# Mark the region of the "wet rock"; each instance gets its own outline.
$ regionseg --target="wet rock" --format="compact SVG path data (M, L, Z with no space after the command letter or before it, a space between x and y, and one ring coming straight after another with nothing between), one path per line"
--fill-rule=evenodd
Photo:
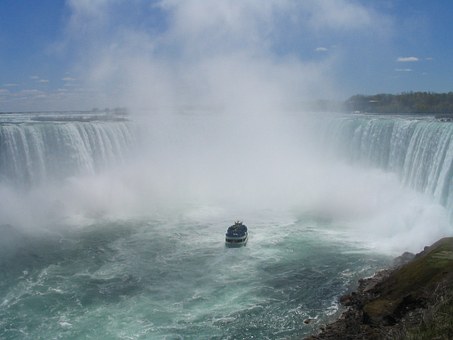
M423 324L426 330L426 323L428 319L436 320L436 314L440 305L445 308L446 297L450 299L447 306L448 310L453 310L453 299L450 295L453 290L453 238L445 238L440 240L416 255L406 252L396 259L393 269L379 271L371 277L360 279L357 291L341 296L340 303L346 308L338 320L322 329L319 333L306 338L311 340L330 339L401 339L408 338L408 334L418 334ZM446 319L441 322L439 327L441 335L446 332L453 335L453 317L449 318L445 317L450 313L442 312L441 316Z
M415 254L409 252L405 252L400 256L395 258L394 261L394 266L398 267L408 263L415 258Z

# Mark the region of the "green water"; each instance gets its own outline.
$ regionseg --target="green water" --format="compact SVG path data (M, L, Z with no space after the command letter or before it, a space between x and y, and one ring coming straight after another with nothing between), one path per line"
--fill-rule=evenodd
M8 235L2 242L0 274L0 339L286 339L310 333L338 311L337 299L361 276L369 274L388 263L390 258L372 252L359 244L348 240L347 235L335 230L335 223L306 217L295 219L271 218L267 215L245 221L251 231L248 246L241 248L225 248L223 235L231 221L218 217L211 220L180 216L98 222L87 226L37 234L28 234L7 226L2 226L2 235ZM303 322L307 318L316 319L308 325Z

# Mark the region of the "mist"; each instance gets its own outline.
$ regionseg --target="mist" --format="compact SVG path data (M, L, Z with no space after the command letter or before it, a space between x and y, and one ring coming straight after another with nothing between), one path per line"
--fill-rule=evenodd
M283 108L302 109L301 104L308 100L336 98L344 98L342 79L336 79L336 68L344 57L344 49L361 43L365 48L388 36L389 19L371 9L352 1L265 1L220 1L210 5L200 0L174 1L135 2L132 9L121 1L115 3L100 1L95 3L74 0L68 2L71 15L68 22L66 38L60 45L78 57L74 69L86 83L84 87L98 91L97 106L128 105L132 112L138 109L155 109L159 111L184 108L188 106L207 107L232 113L237 112L280 112ZM341 46L335 45L331 41L341 41ZM320 50L329 50L324 55ZM136 14L139 9L143 15Z
M9 200L0 208L1 224L12 224L35 230L87 224L100 219L118 219L163 214L219 218L252 220L258 210L290 211L294 218L306 213L337 221L343 231L381 251L390 252L419 249L443 234L449 227L445 211L421 195L403 188L394 175L367 168L355 168L323 156L323 151L316 142L316 132L310 128L312 117L304 103L317 99L342 97L341 81L335 78L335 67L342 59L341 48L321 58L312 56L316 40L322 41L330 34L343 36L357 35L365 42L369 36L384 36L386 32L379 23L389 21L370 9L351 1L218 1L211 3L195 0L183 1L133 2L151 12L156 10L164 19L157 25L150 25L146 18L134 25L132 13L117 11L125 6L122 2L68 1L70 13L65 40L60 45L78 57L73 69L95 94L89 103L97 107L127 106L141 139L141 144L133 153L128 163L100 174L70 178L63 183L47 183L23 193L3 186L1 195ZM288 46L306 44L301 53Z

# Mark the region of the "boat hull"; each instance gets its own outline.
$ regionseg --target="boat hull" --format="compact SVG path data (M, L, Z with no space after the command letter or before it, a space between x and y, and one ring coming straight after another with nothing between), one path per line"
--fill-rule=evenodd
M248 235L244 236L246 237L238 238L236 238L226 237L225 242L225 246L229 248L237 248L241 247L246 246L248 239Z

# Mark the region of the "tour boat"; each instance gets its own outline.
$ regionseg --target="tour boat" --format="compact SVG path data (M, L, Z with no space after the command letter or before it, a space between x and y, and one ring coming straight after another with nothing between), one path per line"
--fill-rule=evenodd
M248 231L246 226L240 221L235 221L234 225L231 226L227 229L225 241L225 245L228 247L238 247L245 246L248 240Z

